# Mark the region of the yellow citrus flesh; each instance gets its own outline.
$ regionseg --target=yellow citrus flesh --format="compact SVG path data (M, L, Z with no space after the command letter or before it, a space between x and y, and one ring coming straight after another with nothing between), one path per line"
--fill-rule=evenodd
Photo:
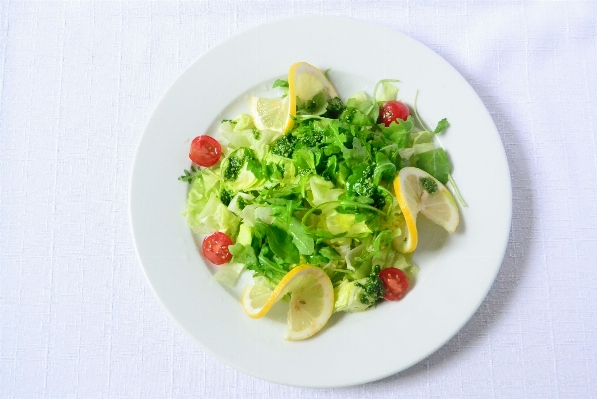
M303 101L311 100L314 96L323 91L328 99L335 97L339 97L335 89L324 74L317 68L305 62L299 62L294 64L290 67L288 76L289 90L289 94L288 96L294 99L298 96Z
M320 268L309 265L302 265L291 270L280 282L273 291L263 286L247 286L241 299L244 310L252 318L262 318L278 300L288 293L292 296L289 305L286 340L302 340L315 334L326 324L333 311L334 299L333 286L327 274Z
M333 86L321 71L308 63L300 62L292 65L289 71L288 78L289 88L288 95L283 98L270 98L252 97L250 101L250 113L255 125L257 129L262 130L266 129L286 133L293 127L294 123L293 118L296 114L296 100L297 96L304 101L311 100L314 96L323 91L329 99L339 96Z
M400 170L394 182L395 193L400 207L405 219L407 230L404 240L398 244L398 250L404 253L412 252L416 249L418 242L418 234L416 224L417 216L419 212L435 223L439 225L450 233L455 231L459 222L459 212L452 195L442 183L426 172L420 169L413 167L407 167ZM424 189L420 181L425 178L429 178L433 180L437 186L437 190L432 195Z
M244 309L247 314L248 315L253 318L259 318L265 315L271 307L279 298L272 297L272 290L267 287L260 285L255 285L251 286L247 286L244 291L241 300Z
M271 130L281 132L287 132L293 125L292 117L295 113L296 106L295 100L288 97L282 98L271 98L251 97L250 102L250 113L256 128L260 130Z

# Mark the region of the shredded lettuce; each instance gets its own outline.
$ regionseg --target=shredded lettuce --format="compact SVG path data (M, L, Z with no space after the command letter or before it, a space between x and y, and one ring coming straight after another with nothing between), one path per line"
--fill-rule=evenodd
M360 91L355 93L349 98L347 102L347 106L357 107L367 101L368 101L368 96L364 91Z
M239 133L243 131L250 130L254 128L253 120L252 119L249 115L245 114L240 114L237 118L233 120L235 126L234 126L233 130L235 133Z
M245 267L244 263L234 262L230 262L220 266L220 267L213 277L214 280L219 282L224 285L230 287L234 286L236 281Z
M380 102L393 101L397 99L398 87L395 86L388 82L383 81L379 87L379 91L376 97L376 101Z
M187 205L183 214L187 219L188 224L196 234L204 234L216 231L221 231L231 236L235 234L239 223L239 218L228 210L226 206L221 203L219 196L219 176L209 169L204 169L199 177L192 182L187 199Z
M346 191L343 189L334 188L334 184L318 176L314 176L309 179L310 195L308 195L309 202L314 206L318 206L330 202L337 201L338 197Z
M205 234L217 231L223 232L230 236L235 236L240 221L238 217L231 212L227 208L213 192L208 199L204 206L200 206L201 202L196 203L192 202L188 202L184 214L187 218L187 221L192 230L197 234Z
M334 305L334 311L354 312L367 310L371 305L367 303L363 303L361 299L365 293L364 289L356 284L360 282L363 283L365 279L360 280L355 280L351 281L347 280L342 280L334 289L335 302Z

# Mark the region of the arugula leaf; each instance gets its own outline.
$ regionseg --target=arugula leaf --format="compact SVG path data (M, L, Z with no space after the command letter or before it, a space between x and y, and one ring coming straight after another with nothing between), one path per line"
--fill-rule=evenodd
M429 173L443 184L446 184L448 180L451 168L451 164L446 153L443 148L439 148L432 151L429 151L418 154L418 158L416 162L417 167Z
M435 134L441 133L442 132L447 129L450 125L446 118L443 118L443 119L439 121L436 127L432 133Z
M351 163L360 164L368 162L370 158L370 153L357 137L353 137L353 147L350 151Z
M325 131L325 138L323 142L330 145L324 148L324 154L328 156L337 153L342 153L345 158L349 157L350 155L349 149L344 145L348 140L347 136L344 132L346 131L342 123L336 120L331 120L327 125Z
M313 254L314 250L314 240L304 231L303 226L299 220L294 216L290 221L288 231L292 237L294 243L298 250L299 254L304 255L309 255Z
M387 229L386 230L382 230L375 238L373 242L373 250L374 248L373 254L378 253L383 250L389 245L390 245L392 238L392 231L391 231Z
M247 269L255 271L255 276L261 275L265 277L274 284L276 284L288 273L288 267L285 267L277 257L272 252L271 248L267 245L262 245L258 257L258 264L248 265ZM277 259L270 259L270 256Z
M366 114L359 109L351 107L347 107L342 113L339 118L339 120L345 123L350 124L357 126L372 126L374 125ZM372 104L368 101L367 102L368 104Z
M292 158L295 162L296 166L298 167L299 171L301 170L309 172L315 172L315 168L317 164L315 152L307 148L303 147L293 152Z
M342 258L338 252L332 248L328 246L323 246L319 251L320 254L326 258L330 260L338 260Z
M372 306L376 303L383 298L385 291L384 285L379 276L380 266L376 264L373 268L370 275L363 283L359 282L355 282L355 286L362 288L364 291L360 299L362 303L368 306Z
M335 179L337 164L337 159L336 155L332 155L327 159L326 166L326 167L322 174L322 176L328 179L329 180L334 181Z
M270 247L273 253L286 263L292 264L296 264L300 262L300 258L298 249L293 242L293 237L280 228L272 225L266 225L266 236Z
M379 107L374 100L369 100L360 104L358 108L361 112L367 116L370 125L372 126L376 124L379 116Z
M389 182L392 181L396 174L396 165L390 161L388 157L381 152L377 152L375 156L376 158L376 166L373 173L373 179L375 184L379 185L381 180L383 179Z
M271 198L266 201L271 205L272 213L275 217L276 224L281 228L285 230L288 230L291 220L293 213L299 205L298 201L282 198Z
M413 119L409 116L406 121L398 119L390 124L390 126L386 127L383 125L379 125L384 136L389 140L397 144L399 148L405 148L409 146L410 138L411 133L414 126Z

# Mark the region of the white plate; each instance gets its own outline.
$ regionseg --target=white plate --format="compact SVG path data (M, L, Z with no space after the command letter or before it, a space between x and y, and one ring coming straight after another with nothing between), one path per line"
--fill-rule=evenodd
M226 363L248 374L277 383L305 387L335 387L359 384L382 378L403 370L427 357L455 335L474 313L488 292L500 266L508 239L511 217L511 188L506 156L497 131L488 112L475 92L462 76L435 52L407 36L379 26L355 20L335 17L305 17L281 20L252 29L230 39L203 55L180 76L160 101L146 127L137 151L131 181L131 220L137 251L150 284L172 318L205 349ZM190 142L197 135L213 131L221 119L236 117L240 111L248 111L248 95L255 93L266 93L274 80L285 76L290 65L298 61L306 61L322 69L332 68L330 78L344 99L355 91L365 89L370 93L376 81L383 78L401 79L399 97L411 105L416 89L420 90L418 105L421 116L431 125L446 116L452 125L440 138L454 164L453 175L469 207L462 210L461 224L456 233L449 237L422 221L421 245L415 259L421 270L413 288L402 301L385 303L364 313L334 315L326 327L313 338L300 342L284 342L285 325L279 314L255 320L245 316L236 291L228 291L213 281L211 272L202 259L182 215L188 186L176 179L191 164L187 156Z

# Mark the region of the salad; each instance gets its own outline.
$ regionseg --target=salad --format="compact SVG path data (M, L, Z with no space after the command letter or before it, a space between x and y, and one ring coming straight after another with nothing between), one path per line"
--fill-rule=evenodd
M421 213L450 232L455 231L459 220L458 207L445 185L449 180L455 189L450 173L451 165L445 150L435 144L434 137L449 127L447 119L440 120L434 129L429 129L419 118L415 104L413 110L398 99L397 80L384 79L378 82L372 93L358 92L343 101L325 74L312 65L302 62L291 66L287 80L277 79L272 87L280 89L278 98L250 98L250 112L221 122L217 139L207 135L197 136L191 143L189 156L194 165L178 179L190 184L184 216L194 233L203 235L202 252L206 259L219 267L214 279L231 287L244 270L252 273L255 284L246 287L241 302L246 313L253 318L262 317L278 301L289 301L287 339L298 340L310 337L323 327L333 312L352 312L368 310L380 302L401 300L415 283L418 269L411 259L418 242L416 218Z

